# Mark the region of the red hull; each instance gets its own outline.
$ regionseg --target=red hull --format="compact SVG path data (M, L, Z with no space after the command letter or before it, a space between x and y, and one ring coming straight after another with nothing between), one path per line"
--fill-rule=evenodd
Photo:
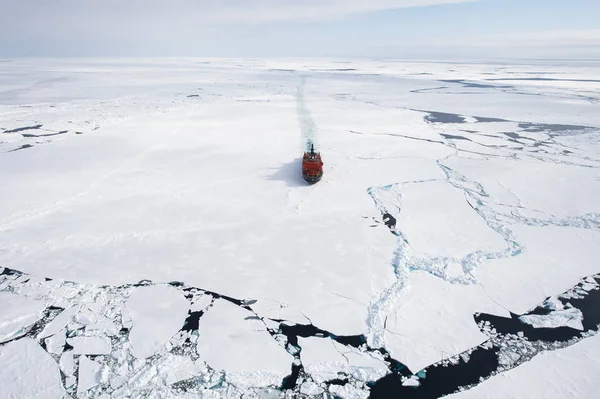
M323 173L323 164L320 153L316 153L313 151L309 152L305 152L304 154L302 166L302 174L305 181L312 184L316 183L321 180Z

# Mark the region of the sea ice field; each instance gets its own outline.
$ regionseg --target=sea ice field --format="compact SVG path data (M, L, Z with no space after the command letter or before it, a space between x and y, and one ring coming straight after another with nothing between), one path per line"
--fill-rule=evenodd
M600 61L402 61L378 59L233 59L177 58L99 59L4 59L0 61L0 399L191 399L202 398L439 399L589 399L600 395L600 164ZM308 142L313 144L324 160L323 180L311 186L302 180L301 159Z

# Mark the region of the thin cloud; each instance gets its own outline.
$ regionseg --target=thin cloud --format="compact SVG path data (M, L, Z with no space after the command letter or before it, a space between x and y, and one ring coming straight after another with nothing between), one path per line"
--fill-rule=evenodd
M480 1L478 0L307 0L134 0L105 0L101 1L59 0L44 2L29 0L2 0L3 11L0 20L6 22L16 22L14 17L23 17L19 22L26 24L30 21L47 21L54 20L69 21L76 24L82 19L94 18L99 19L113 19L128 18L133 23L148 20L160 20L171 23L177 23L177 21L193 21L209 25L227 23L254 23L280 21L319 21L378 11Z

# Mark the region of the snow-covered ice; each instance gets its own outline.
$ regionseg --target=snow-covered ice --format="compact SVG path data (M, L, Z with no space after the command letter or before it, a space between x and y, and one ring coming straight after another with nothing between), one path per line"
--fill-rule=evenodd
M130 335L130 340L132 347L132 353L140 360L151 356L168 342L182 327L187 315L190 304L182 294L174 288L167 285L157 285L148 287L140 287L133 291L126 304L127 310L131 316L133 325Z
M66 343L66 330L62 330L57 333L44 340L46 347L46 349L49 353L58 355L62 354Z
M78 390L77 391L78 395L79 395L97 386L101 383L102 377L102 365L97 362L90 359L86 356L81 356L79 359Z
M213 369L225 371L230 381L236 385L245 385L258 387L279 386L285 376L290 373L293 359L287 352L285 348L272 339L263 322L256 319L254 314L224 300L218 300L206 314L200 319L199 332L197 347L198 353Z
M76 355L103 355L111 353L111 343L108 338L98 337L90 337L80 336L73 338L67 339L67 343L74 348L73 353Z
M32 326L35 322L39 320L45 307L43 302L32 300L22 296L7 292L0 292L0 309L3 309L0 313L0 344L13 339L25 334L27 328Z
M50 355L43 350L41 346L32 339L26 338L8 343L0 347L0 379L1 383L0 394L3 399L64 399L65 391L62 386L59 368Z
M493 230L489 228L483 219L470 207L463 194L448 183L441 181L434 181L416 185L408 185L403 188L402 209L398 222L402 227L402 231L416 253L432 257L439 256L447 256L460 258L478 250L501 251L506 245L502 237Z
M564 326L574 328L580 330L584 329L582 324L583 314L579 309L571 308L572 309L559 310L553 311L546 315L531 315L521 316L519 319L525 323L531 325L536 328L554 328Z

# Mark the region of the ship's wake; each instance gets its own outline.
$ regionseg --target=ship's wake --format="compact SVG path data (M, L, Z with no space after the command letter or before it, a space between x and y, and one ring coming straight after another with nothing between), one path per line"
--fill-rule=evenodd
M301 132L301 147L303 152L309 152L314 144L315 151L318 151L318 143L317 138L318 134L318 130L314 120L311 115L306 105L305 98L305 90L306 78L303 76L299 85L296 96L297 110L297 114Z

